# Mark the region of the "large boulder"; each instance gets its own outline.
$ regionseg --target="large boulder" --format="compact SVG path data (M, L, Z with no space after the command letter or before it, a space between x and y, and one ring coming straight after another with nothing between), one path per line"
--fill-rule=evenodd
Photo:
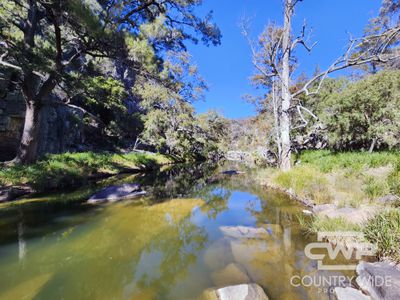
M358 275L356 281L361 290L370 295L372 299L395 300L400 299L400 268L392 263L386 262L375 262L377 263L360 262L358 265L356 270Z
M93 204L108 202L114 202L126 199L129 199L141 196L146 194L146 191L141 190L140 185L136 184L124 184L119 186L110 186L103 189L95 194L89 198L88 203Z
M35 192L31 187L27 186L9 186L7 187L0 187L0 203L2 202L11 201L19 197L26 195L31 194Z

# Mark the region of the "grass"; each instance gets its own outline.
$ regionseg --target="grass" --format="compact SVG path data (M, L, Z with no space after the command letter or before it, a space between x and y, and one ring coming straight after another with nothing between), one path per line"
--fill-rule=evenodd
M69 153L48 155L39 160L34 164L27 166L21 165L17 165L9 167L4 167L0 169L0 185L27 185L31 186L38 191L44 191L59 188L82 185L88 181L88 179L108 175L118 174L122 171L144 170L157 168L161 165L171 162L167 157L157 154L134 153L126 154L114 154L102 153L84 152L82 153Z
M360 225L354 224L347 221L343 218L331 218L316 216L306 218L302 216L299 219L300 225L310 233L325 232L333 232L337 231L341 232L356 231L361 231L362 229Z
M364 188L363 190L370 200L372 200L382 196L388 195L390 192L390 188L386 178L382 179L371 176L367 176L364 180Z
M381 258L385 257L389 257L400 264L400 212L397 208L389 211L384 212L378 215L374 218L370 220L363 230L365 236L370 242L375 243L378 247L378 254Z
M288 172L272 171L267 177L270 182L286 189L292 189L294 193L301 197L306 197L312 200L317 204L334 203L340 207L358 207L363 204L368 204L380 197L391 194L400 195L400 152L396 152L392 151L371 153L363 152L340 152L338 153L327 150L321 150L319 151L305 151L297 156L297 164Z
M391 194L400 196L400 152L391 151L370 153L364 152L343 152L337 153L327 150L319 151L305 151L296 157L297 163L289 172L283 172L276 170L264 174L269 181L286 189L292 189L297 195L311 199L317 204L330 202L336 204L339 208L346 207L358 208L362 205L384 205L375 200L383 196ZM400 210L381 206L382 212L364 224L354 224L343 218L328 218L324 216L300 217L300 224L310 233L325 231L357 231L364 232L368 241L378 244L379 257L389 257L396 262L400 262ZM393 205L400 208L400 202Z
M317 204L329 203L331 202L332 196L328 187L328 181L319 170L312 166L298 166L287 172L278 172L272 179L274 183L278 185L287 189L292 189L299 196L313 199Z
M333 171L346 169L354 172L361 171L365 168L374 168L394 164L398 165L400 162L400 153L387 151L385 152L375 152L371 153L365 152L338 152L338 153L328 150L321 150L317 151L304 151L296 158L303 164L312 165L320 170L321 172L326 173Z

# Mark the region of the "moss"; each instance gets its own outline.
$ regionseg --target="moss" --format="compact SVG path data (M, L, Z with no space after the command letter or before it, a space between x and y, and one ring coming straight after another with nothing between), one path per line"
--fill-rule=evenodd
M0 169L0 185L29 185L38 191L42 191L73 186L79 186L85 184L89 179L99 177L117 174L123 171L137 171L155 169L164 164L171 163L170 159L164 156L157 154L131 153L129 154L114 154L102 153L85 152L81 153L70 153L47 155L34 164L27 166L21 165L17 165Z

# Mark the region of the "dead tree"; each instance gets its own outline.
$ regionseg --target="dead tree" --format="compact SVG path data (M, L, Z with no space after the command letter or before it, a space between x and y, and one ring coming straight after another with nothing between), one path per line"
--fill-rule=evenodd
M268 24L256 43L250 38L247 21L243 21L241 25L242 31L250 46L252 57L252 62L257 72L253 79L256 84L266 87L273 97L273 108L276 130L279 134L277 139L279 166L284 171L291 169L291 160L292 144L290 134L292 129L291 114L294 112L298 113L303 123L300 127L306 127L308 122L304 116L304 112L317 120L317 117L298 100L301 94L310 95L318 93L324 81L330 73L351 67L371 63L380 63L389 61L399 57L398 51L389 51L390 45L399 38L400 28L399 24L380 33L359 38L350 38L347 48L342 55L331 64L325 71L321 71L294 92L291 92L292 74L296 68L294 50L300 45L310 53L317 43L309 44L310 34L305 21L300 34L296 37L292 35L292 21L295 7L301 0L285 0L284 5L284 27L278 26L273 23ZM274 88L279 85L279 92Z

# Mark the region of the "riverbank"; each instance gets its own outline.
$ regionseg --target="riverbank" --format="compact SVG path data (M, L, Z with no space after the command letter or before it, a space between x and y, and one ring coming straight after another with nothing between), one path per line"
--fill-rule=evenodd
M400 261L400 160L400 153L394 152L363 153L359 152L337 153L326 151L307 151L298 156L294 168L288 172L284 172L274 169L266 169L258 176L258 180L264 185L281 191L289 195L293 199L301 202L308 207L310 216L305 216L301 221L310 232L327 231L362 231L368 240L378 245L378 258L383 259L389 259L398 262Z
M0 186L3 191L3 196L0 195L0 200L9 201L14 199L19 196L38 192L42 192L73 187L83 186L91 180L104 178L122 173L135 173L156 170L162 166L173 163L173 160L166 156L160 154L144 153L115 154L105 153L81 152L83 153L69 153L48 155L38 161L34 164L27 166L22 165L6 166L0 168Z

